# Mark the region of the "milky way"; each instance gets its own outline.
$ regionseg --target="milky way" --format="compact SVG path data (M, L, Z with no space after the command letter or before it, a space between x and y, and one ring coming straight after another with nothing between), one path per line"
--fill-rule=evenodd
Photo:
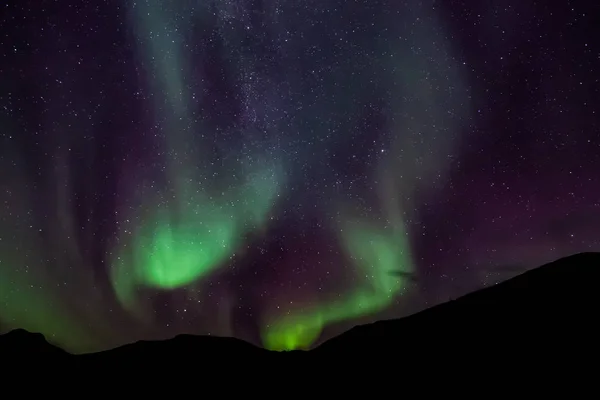
M549 261L581 251L600 250L600 172L599 77L598 7L575 1L561 5L512 0L491 3L377 0L214 0L66 1L26 0L3 5L0 42L0 331L21 328L44 333L49 340L73 352L99 351L137 340L166 338L182 333L234 336L274 350L308 349L358 323L402 316L506 278Z

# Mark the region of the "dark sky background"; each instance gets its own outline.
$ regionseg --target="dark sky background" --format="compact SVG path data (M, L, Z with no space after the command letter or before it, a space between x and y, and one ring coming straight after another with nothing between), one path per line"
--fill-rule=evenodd
M220 0L87 0L22 0L2 3L0 22L0 329L24 328L44 333L49 340L73 352L98 351L136 340L165 338L181 333L235 336L272 349L308 348L358 323L405 315L575 252L600 250L600 41L600 3L579 1Z

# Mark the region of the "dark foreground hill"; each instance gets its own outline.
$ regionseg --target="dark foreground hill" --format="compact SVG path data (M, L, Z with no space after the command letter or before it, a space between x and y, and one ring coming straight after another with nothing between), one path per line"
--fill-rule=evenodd
M306 371L343 364L372 370L394 368L403 365L412 368L455 368L468 363L471 368L508 368L512 370L554 366L561 368L576 360L578 365L595 365L598 356L600 303L599 299L600 253L583 253L559 260L495 285L402 319L383 321L356 327L309 352L274 353L256 347L240 340L228 338L181 336L162 342L139 342L101 353L73 356L47 343L41 335L16 330L0 337L0 359L6 359L49 360L81 366L130 369L164 371L165 365L200 368L223 368L241 373L259 373L257 368L271 367L282 372L291 365Z
M63 358L72 356L62 349L48 343L43 335L39 333L32 333L22 329L17 329L0 336L0 359L10 356L22 356L42 358Z
M356 357L378 359L390 355L419 360L424 356L447 360L466 359L483 363L490 362L503 362L518 359L521 364L537 364L544 360L577 359L578 364L587 361L596 363L595 357L599 355L600 333L600 291L598 285L600 277L600 253L583 253L568 257L529 271L506 281L436 306L416 314L401 319L380 321L368 325L358 326L321 345L314 352L324 357L351 351Z

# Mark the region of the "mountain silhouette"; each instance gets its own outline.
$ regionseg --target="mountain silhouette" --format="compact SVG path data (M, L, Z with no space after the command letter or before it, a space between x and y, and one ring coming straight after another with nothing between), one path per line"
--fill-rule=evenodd
M174 338L162 341L140 341L102 352L75 356L85 360L102 362L114 359L125 360L135 360L136 363L154 360L158 358L162 361L179 361L183 359L196 358L207 360L222 358L234 358L240 361L244 359L254 359L263 357L270 352L239 339L226 337L183 335L179 335Z
M373 365L399 362L424 366L462 361L476 362L478 366L511 362L521 368L564 359L577 359L579 363L595 364L598 354L598 313L600 304L597 293L598 279L600 275L600 253L580 253L523 273L506 281L477 291L401 319L381 321L353 328L307 352L271 352L237 339L206 336L180 335L170 340L151 342L142 341L99 353L74 356L48 343L41 334L16 330L0 336L0 360L10 356L69 358L90 365L110 363L123 366L144 365L149 367L159 361L201 360L205 363L215 360L228 360L237 365L258 365L266 361L280 367L286 362L311 363L322 368L329 364L320 361L344 362L351 357L356 360L372 359Z
M58 357L66 357L70 355L66 351L47 342L44 336L40 333L32 333L22 329L17 329L0 336L0 359L4 359L11 356Z
M397 355L409 360L421 360L424 356L448 359L467 359L483 362L487 359L502 360L519 358L522 363L539 363L543 360L557 357L572 358L577 354L579 364L586 358L594 359L598 354L598 314L600 302L597 292L600 275L600 253L583 253L567 257L521 274L504 282L482 289L401 319L380 321L367 325L358 326L322 344L313 352L325 356L349 352L363 359L370 357L376 359Z

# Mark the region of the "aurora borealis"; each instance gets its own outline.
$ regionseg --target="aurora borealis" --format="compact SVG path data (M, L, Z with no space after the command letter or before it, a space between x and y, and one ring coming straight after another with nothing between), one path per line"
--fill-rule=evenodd
M563 256L583 251L600 251L600 44L592 28L598 25L599 7L575 1L563 4L510 0L500 2L360 0L112 0L68 1L26 0L4 3L0 23L0 331L21 328L44 333L48 340L73 352L99 351L137 340L166 338L182 333L234 336L274 350L307 349L356 324L383 318L400 317Z

